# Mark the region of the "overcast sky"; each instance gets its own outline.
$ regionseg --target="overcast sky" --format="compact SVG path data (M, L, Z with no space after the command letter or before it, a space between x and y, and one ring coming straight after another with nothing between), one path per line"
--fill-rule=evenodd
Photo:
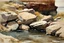
M59 7L64 7L64 0L55 0L55 5Z

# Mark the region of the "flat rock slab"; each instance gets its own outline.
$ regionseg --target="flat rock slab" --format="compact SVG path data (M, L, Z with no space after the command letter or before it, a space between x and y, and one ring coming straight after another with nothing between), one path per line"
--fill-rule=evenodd
M45 29L46 25L47 27L47 22L45 21L36 21L38 22L31 23L30 26L33 27L37 27L35 28L39 27L39 29Z
M23 23L28 24L29 24L34 21L35 21L36 17L35 15L27 12L23 12L19 14L18 17L22 22L23 20Z

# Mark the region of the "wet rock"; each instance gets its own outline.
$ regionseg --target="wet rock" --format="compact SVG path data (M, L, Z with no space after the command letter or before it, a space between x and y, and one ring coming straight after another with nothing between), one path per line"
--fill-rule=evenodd
M19 25L15 22L13 21L14 22L9 22L7 25L8 31L12 30L16 30L17 29Z
M53 24L55 25L51 25L46 28L46 34L56 34L54 33L62 27L58 24Z
M0 43L21 43L19 40L11 36L7 36L0 33L0 37L1 35L0 39Z
M17 14L13 12L1 12L0 15L0 19L1 17L0 22L5 22L11 20L13 20L17 18Z
M47 25L47 22L45 21L36 21L38 22L31 23L30 26L33 27L40 29L45 29Z
M26 25L22 24L19 28L23 30L29 30L30 27Z
M53 18L50 14L49 16L45 16L40 20L49 21L53 21Z
M27 12L23 12L18 15L18 19L19 19L25 24L29 24L35 21L36 20L36 16L33 14Z

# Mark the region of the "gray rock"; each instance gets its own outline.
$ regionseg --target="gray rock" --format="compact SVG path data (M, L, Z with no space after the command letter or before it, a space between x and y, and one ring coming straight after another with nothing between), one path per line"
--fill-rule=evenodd
M45 29L47 25L47 22L45 21L38 21L30 24L31 27L35 27L41 29Z
M17 18L17 14L13 12L1 12L0 15L0 22L5 22L11 20L13 20Z

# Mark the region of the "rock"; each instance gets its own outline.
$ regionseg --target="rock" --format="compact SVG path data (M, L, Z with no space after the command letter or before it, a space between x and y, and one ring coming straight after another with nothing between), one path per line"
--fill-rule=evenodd
M11 11L9 11L8 13L9 17L8 15L8 21L11 20L13 20L17 18L17 14Z
M31 27L35 27L39 29L45 29L47 25L47 22L45 21L38 21L30 24Z
M45 16L40 20L49 21L53 21L53 18L50 14L49 16Z
M20 20L17 21L18 24L22 24L22 21Z
M7 31L8 28L7 28L1 24L0 25L0 32Z
M58 34L60 38L61 37L64 38L64 27L60 28L56 33L56 37Z
M21 12L23 13L19 13L18 18L19 19L25 24L29 24L35 21L36 20L36 16L33 14L26 12Z
M0 43L21 43L19 40L11 36L7 36L0 33L0 37L1 35L0 39Z
M25 41L21 43L36 43L33 41L27 40Z
M30 27L26 25L22 24L19 28L23 30L29 30Z
M46 34L54 34L55 32L61 28L62 27L58 24L53 24L55 25L51 25L46 28Z
M62 18L58 17L55 19L53 20L55 21L57 21Z
M9 22L7 25L8 31L12 30L16 30L19 26L14 20L13 22Z
M7 17L5 16L6 12L1 12L0 17L0 24L2 22L6 22L7 21Z
M26 9L19 11L22 12L28 12L34 14L35 12L35 10L33 9Z
M17 18L17 14L13 12L1 12L0 15L0 22L5 22L11 20L13 20Z

